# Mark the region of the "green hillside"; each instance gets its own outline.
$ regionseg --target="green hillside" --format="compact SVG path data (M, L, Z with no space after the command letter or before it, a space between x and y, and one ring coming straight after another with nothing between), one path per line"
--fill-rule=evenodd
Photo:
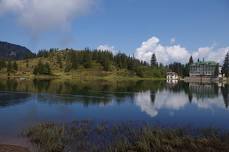
M61 50L55 49L47 50L39 51L35 57L22 60L0 60L0 77L26 77L33 78L37 77L42 78L50 78L48 77L60 78L91 79L143 79L147 79L164 78L165 74L165 68L156 66L149 66L146 62L142 62L134 58L121 53L114 55L110 51L89 50L87 49L78 51L70 49Z

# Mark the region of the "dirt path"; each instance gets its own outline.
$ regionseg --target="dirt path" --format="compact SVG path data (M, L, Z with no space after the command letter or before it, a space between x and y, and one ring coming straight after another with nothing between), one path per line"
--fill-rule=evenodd
M11 145L0 145L0 152L31 152L27 149L22 147Z

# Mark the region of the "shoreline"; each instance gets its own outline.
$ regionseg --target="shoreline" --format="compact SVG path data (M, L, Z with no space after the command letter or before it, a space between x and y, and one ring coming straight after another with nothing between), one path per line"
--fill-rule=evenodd
M25 147L14 145L12 145L0 144L0 152L31 152Z
M34 76L22 75L18 75L6 76L0 75L1 79L18 79L25 80L23 79L30 80L38 79L43 80L50 80L54 79L63 80L99 80L116 81L129 81L127 80L134 81L146 80L159 81L166 81L166 78L150 78L132 77L124 77L120 76L114 77L108 77L90 76L86 77L82 76L81 77L72 75L66 75L62 76L58 75L42 75Z

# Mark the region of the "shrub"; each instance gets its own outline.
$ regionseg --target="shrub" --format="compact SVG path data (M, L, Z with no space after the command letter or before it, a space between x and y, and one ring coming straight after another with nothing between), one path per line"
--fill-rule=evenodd
M49 64L47 63L43 64L40 60L38 64L39 65L36 65L33 71L33 74L36 75L42 74L46 75L50 75L51 74L51 70Z

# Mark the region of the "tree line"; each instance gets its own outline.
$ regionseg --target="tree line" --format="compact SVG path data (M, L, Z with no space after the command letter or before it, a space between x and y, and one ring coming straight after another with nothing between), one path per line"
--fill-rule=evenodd
M87 48L83 50L79 50L67 49L60 51L56 48L52 48L48 50L41 50L35 55L29 58L38 58L42 57L47 58L52 58L52 61L59 65L59 68L64 70L64 72L69 72L72 70L76 70L80 67L89 68L93 68L94 64L101 64L102 70L107 71L111 71L119 69L125 69L141 77L165 77L167 71L171 71L176 72L179 76L184 77L189 76L190 65L194 63L193 57L191 55L188 62L185 64L178 62L171 63L167 65L164 65L158 62L155 54L153 54L149 63L137 59L133 56L129 56L123 53L119 53L115 54L109 51L97 50L91 50ZM42 63L42 61L38 61L40 62L35 66L32 73L36 75L41 74L51 74L52 67L47 63ZM6 68L8 72L14 72L18 70L18 66L16 61L10 60L0 60L0 70ZM226 77L229 77L229 53L227 53L224 60L222 70ZM62 53L62 55L59 55L58 51ZM29 64L27 61L27 66ZM25 60L28 61L28 59ZM55 60L54 58L55 55Z
M37 53L36 57L42 57L47 58L51 57L52 58L55 54L56 56L55 62L59 65L59 68L64 69L65 72L69 72L72 70L76 70L80 68L78 67L83 67L87 69L89 68L93 68L93 64L97 64L101 65L103 71L111 71L119 69L125 69L131 72L136 74L137 76L144 77L148 76L149 77L164 77L165 75L165 70L164 68L160 68L157 66L152 66L146 62L137 59L133 56L129 56L123 53L119 53L115 54L109 51L99 50L91 50L87 48L84 50L80 50L66 49L62 51L63 55L58 55L59 49L42 50ZM63 60L65 64L64 66L63 64ZM37 73L37 72L34 72L34 74ZM37 68L35 68L36 70L37 71Z

